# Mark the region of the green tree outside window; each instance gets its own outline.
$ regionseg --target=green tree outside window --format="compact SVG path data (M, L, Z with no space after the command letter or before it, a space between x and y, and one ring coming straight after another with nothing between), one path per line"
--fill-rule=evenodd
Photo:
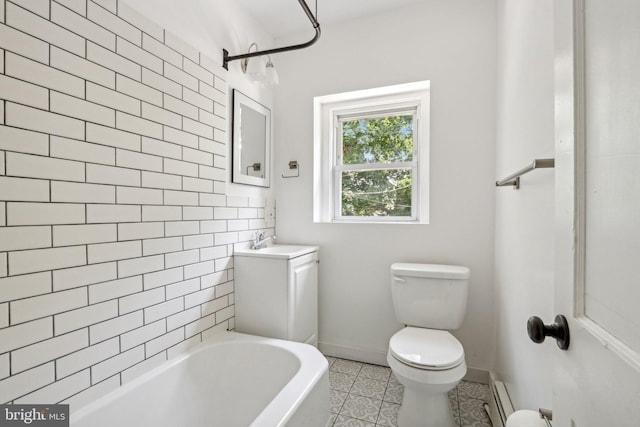
M414 115L398 115L376 118L365 118L342 121L342 168L340 172L341 188L341 215L347 217L351 216L364 217L381 217L390 216L404 217L412 215L412 201L413 167L407 163L412 162L414 154Z

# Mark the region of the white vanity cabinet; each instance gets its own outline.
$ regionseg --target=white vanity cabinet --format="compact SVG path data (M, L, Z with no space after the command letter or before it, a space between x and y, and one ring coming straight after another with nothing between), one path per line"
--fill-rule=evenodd
M252 250L236 250L234 256L235 322L235 329L239 332L306 343L317 346L318 336L318 310L317 306L318 274L318 246L275 245L264 249Z

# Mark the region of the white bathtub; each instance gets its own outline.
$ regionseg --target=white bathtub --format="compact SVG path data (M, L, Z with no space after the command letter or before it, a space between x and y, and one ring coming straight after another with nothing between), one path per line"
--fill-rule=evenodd
M188 353L170 361L76 412L72 408L71 427L218 427L267 427L286 426L325 427L329 418L328 362L315 348L309 345L224 331L201 344Z

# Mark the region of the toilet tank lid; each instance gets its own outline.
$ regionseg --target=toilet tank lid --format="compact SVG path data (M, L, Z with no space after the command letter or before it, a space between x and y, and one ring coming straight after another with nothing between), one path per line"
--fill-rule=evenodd
M432 264L410 263L395 263L391 265L391 270L392 274L400 276L419 277L453 279L466 279L470 277L470 268L463 266Z

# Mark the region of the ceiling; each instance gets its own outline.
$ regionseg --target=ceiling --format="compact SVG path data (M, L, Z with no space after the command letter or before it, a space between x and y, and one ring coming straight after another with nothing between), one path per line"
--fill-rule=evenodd
M298 0L237 0L263 27L267 31L275 38L285 37L292 34L296 34L307 30L312 33L312 27ZM317 3L318 19L322 29L324 25L346 21L380 13L392 9L396 9L406 4L419 2L425 0L306 0L307 4L315 15Z

